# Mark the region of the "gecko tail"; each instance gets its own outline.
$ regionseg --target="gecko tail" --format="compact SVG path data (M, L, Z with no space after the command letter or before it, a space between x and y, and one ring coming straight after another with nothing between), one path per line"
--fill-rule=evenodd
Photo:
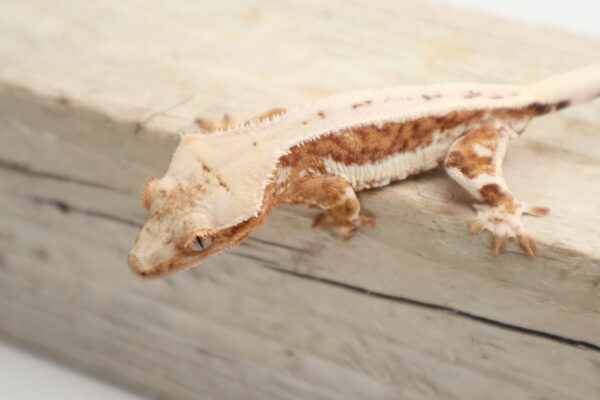
M538 81L526 87L526 92L531 96L534 101L542 103L566 103L571 105L591 100L600 96L600 64L596 64L591 66L557 75L543 80Z

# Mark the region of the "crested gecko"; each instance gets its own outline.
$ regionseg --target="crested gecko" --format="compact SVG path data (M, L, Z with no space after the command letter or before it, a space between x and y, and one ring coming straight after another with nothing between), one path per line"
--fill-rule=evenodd
M195 265L244 241L280 203L302 204L319 207L324 211L315 218L313 227L335 227L347 241L359 226L375 226L375 219L361 215L357 191L383 186L441 165L449 176L474 197L477 215L470 223L469 231L473 234L486 230L491 231L493 254L504 252L508 239L514 238L522 250L530 256L536 255L536 244L523 227L521 220L523 214L542 216L548 213L548 208L531 206L519 201L509 189L502 175L502 161L510 139L521 134L532 118L600 96L600 64L526 85L460 84L396 87L345 93L329 97L292 110L272 109L243 124L237 124L227 115L220 124L198 118L199 133L183 134L166 173L162 178L149 180L142 193L142 203L149 215L127 259L133 272L144 278L160 278Z

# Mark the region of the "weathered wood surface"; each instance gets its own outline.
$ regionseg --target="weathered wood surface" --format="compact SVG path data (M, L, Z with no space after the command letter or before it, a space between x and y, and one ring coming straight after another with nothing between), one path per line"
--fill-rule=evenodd
M217 119L225 110L242 119L274 106L293 106L336 91L394 84L457 81L524 82L600 60L600 41L469 13L436 4L386 0L345 2L211 1L130 2L24 1L0 5L0 336L120 384L160 398L177 399L467 399L595 399L600 395L600 103L591 103L540 119L510 148L505 170L509 184L520 199L553 208L550 217L526 220L527 227L540 243L540 257L531 260L514 249L499 258L491 256L485 236L466 236L466 221L473 215L464 193L438 172L360 196L367 211L380 217L380 227L360 232L352 243L344 246L331 232L307 229L314 211L299 207L282 207L246 244L200 267L160 282L144 282L130 275L124 260L144 215L136 195L146 178L163 174L178 137L172 133L190 124L197 115Z

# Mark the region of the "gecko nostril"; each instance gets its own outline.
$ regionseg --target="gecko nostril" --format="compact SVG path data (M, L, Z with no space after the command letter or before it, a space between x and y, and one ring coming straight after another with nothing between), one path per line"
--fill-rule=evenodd
M131 271L132 272L137 275L143 277L147 277L151 274L150 273L147 269L144 268L144 264L136 254L129 254L128 259L128 264Z

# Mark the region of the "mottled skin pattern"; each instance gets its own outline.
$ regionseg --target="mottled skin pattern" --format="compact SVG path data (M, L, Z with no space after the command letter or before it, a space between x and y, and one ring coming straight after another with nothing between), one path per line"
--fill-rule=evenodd
M536 255L536 243L526 232L521 222L522 213L540 216L548 214L548 208L530 206L519 201L509 189L502 175L502 162L509 140L523 131L533 117L559 110L575 102L591 100L600 84L600 65L588 69L550 79L526 88L525 95L483 87L452 92L452 101L465 105L441 113L437 111L445 104L443 95L435 91L412 92L401 100L419 101L423 108L414 118L382 119L373 118L370 122L349 126L340 116L376 110L387 116L386 106L395 100L380 94L345 103L337 99L290 113L280 108L271 109L238 126L227 114L219 124L199 117L195 122L204 134L223 132L211 137L221 140L226 135L237 134L235 141L214 143L235 143L252 135L252 125L256 124L267 132L271 125L277 134L285 137L286 129L296 129L299 133L275 160L259 199L261 205L252 216L235 220L222 205L233 204L245 211L244 185L235 176L247 176L239 169L215 168L213 153L205 153L195 148L193 135L182 138L182 150L165 177L149 181L142 193L142 203L149 213L149 220L139 234L128 261L132 271L145 278L161 278L199 263L242 242L281 203L309 205L324 210L315 219L312 227L331 227L338 230L344 240L350 240L358 227L376 225L374 218L361 215L357 191L378 187L439 166L478 201L475 207L477 215L470 224L469 232L473 234L486 230L491 231L493 254L503 253L510 238L514 238L525 254ZM270 152L260 153L262 136L255 134L246 139L243 149L266 158ZM306 130L326 121L337 121L332 130L312 136ZM238 152L224 157L228 163L237 162ZM283 121L289 124L269 125L270 121ZM589 85L580 75L591 81Z
M223 243L229 247L241 243L268 215L279 203L302 204L320 208L325 211L315 217L313 227L332 227L338 230L345 241L350 240L359 226L376 226L375 218L359 215L360 204L355 192L378 187L398 179L392 175L389 181L365 181L353 186L345 179L331 174L323 164L326 156L339 163L362 165L373 164L391 155L413 152L417 149L430 146L436 133L439 140L446 140L449 144L448 154L437 161L449 171L460 171L450 175L482 202L476 206L480 216L471 222L470 233L476 233L486 228L492 231L492 246L495 254L502 252L509 237L515 237L522 248L530 255L536 255L535 241L525 234L519 220L521 214L546 215L548 208L522 206L508 190L501 174L501 161L505 148L497 144L507 142L513 125L525 125L535 116L563 107L563 103L554 105L535 104L522 109L458 111L439 117L426 117L400 123L387 123L380 126L371 125L342 131L295 147L279 161L274 181L265 192L264 208L260 215L224 231L203 233L212 238L212 245L200 255L196 252L188 252L164 265L158 266L151 276L143 271L137 273L143 277L153 278L167 275L200 258L209 258ZM169 209L187 206L180 204L180 198L202 196L197 186L153 195L171 197ZM220 124L199 118L195 121L206 135L230 127L237 123L226 114ZM148 210L152 197L151 190L157 179L150 180L142 192L142 204ZM263 120L284 111L280 108L275 108L259 115L246 122ZM488 175L493 183L479 184L474 178ZM476 145L486 148L490 153L483 156L473 150ZM506 221L516 217L518 227L510 227ZM186 248L195 235L191 234L181 247ZM408 173L412 175L424 171L420 168ZM353 104L354 109L369 104ZM136 264L130 255L130 264ZM465 132L456 128L467 127Z

